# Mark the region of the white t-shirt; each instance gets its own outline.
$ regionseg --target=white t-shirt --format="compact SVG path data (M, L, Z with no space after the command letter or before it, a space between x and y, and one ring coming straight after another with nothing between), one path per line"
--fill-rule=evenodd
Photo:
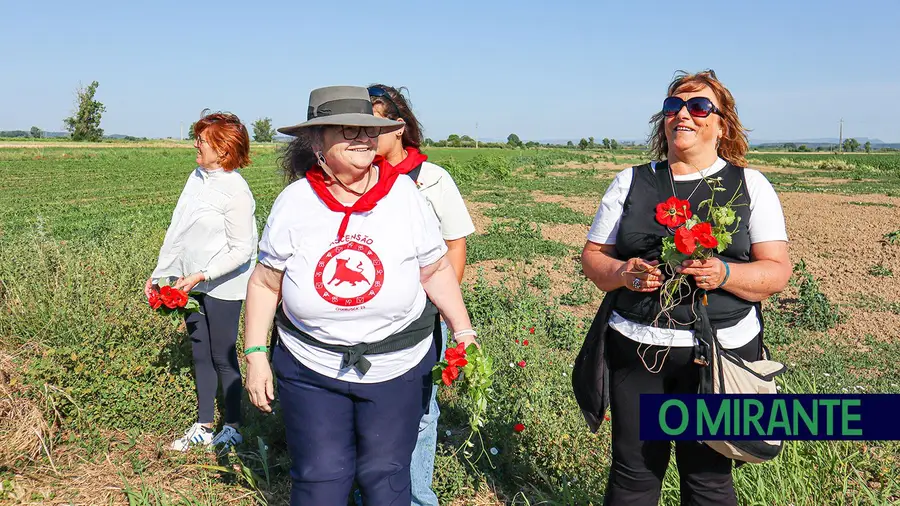
M462 197L454 181L447 171L441 167L429 162L423 162L417 181L417 186L426 200L428 205L437 217L440 223L443 239L449 241L465 237L475 232L475 227Z
M745 169L744 173L750 200L750 216L748 226L751 244L772 241L788 241L783 211L775 190L763 174L753 169ZM633 167L619 172L604 195L587 236L588 240L595 243L610 245L615 243L624 203L629 193L633 177ZM687 330L663 329L629 321L613 310L609 324L624 336L641 343L661 346L690 347L694 345L693 331ZM755 309L733 327L717 329L718 338L723 347L729 349L738 348L750 342L760 331L759 315ZM697 173L673 176L676 181L688 181L710 176L722 170L728 163L719 157L713 165ZM651 162L651 168L655 170L656 162Z
M436 263L447 251L436 219L410 178L400 175L388 194L369 212L351 214L345 236L339 241L335 239L344 213L331 211L317 196L305 178L286 187L275 201L260 242L259 262L285 273L282 288L283 303L286 315L300 329L323 342L340 345L377 342L405 328L420 317L425 306L426 296L420 281L420 268ZM300 362L319 374L354 383L374 383L386 381L402 375L420 362L430 348L432 339L425 339L414 347L390 353L366 356L372 366L364 376L354 367L340 369L342 355L305 344L284 332L280 332L280 337L287 348Z

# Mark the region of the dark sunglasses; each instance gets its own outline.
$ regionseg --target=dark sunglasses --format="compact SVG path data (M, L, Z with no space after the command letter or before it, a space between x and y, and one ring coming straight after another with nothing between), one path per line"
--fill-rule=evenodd
M662 112L666 117L672 117L678 114L682 107L686 106L690 115L694 117L706 118L713 113L723 116L723 114L712 102L709 98L703 97L695 97L691 98L686 101L678 97L668 97L664 100Z
M369 126L365 127L359 126L342 126L343 137L347 140L354 140L359 138L362 133L369 138L375 138L379 136L382 128Z
M394 110L397 117L401 117L400 111L398 106L392 99L390 95L386 89L377 86L373 86L368 88L368 93L370 97L381 98L386 99L392 106Z

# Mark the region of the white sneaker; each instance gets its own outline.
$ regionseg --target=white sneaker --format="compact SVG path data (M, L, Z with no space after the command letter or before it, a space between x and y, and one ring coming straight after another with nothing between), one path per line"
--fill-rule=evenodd
M184 452L188 450L191 446L198 445L208 446L212 443L214 431L210 428L206 427L199 423L194 423L184 434L183 436L172 443L171 448L173 450Z
M232 446L239 444L243 442L243 438L239 432L233 427L228 425L224 425L222 430L212 439L212 445L217 446L224 443L224 449L227 449Z

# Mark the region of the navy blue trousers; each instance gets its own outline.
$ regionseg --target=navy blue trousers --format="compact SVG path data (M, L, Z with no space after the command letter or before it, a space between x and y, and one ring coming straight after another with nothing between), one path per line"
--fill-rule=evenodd
M241 403L243 391L240 369L236 349L239 323L243 301L218 299L205 294L195 295L200 305L201 312L188 313L185 318L186 325L192 344L196 388L198 403L198 423L212 423L214 419L214 407L217 390L221 380L225 403L224 423L241 423Z
M340 506L346 505L355 477L365 504L370 506L409 505L411 501L410 462L417 438L419 421L425 412L431 394L431 370L435 363L435 353L432 349L420 363L401 376L388 381L372 384L352 383L323 376L302 365L280 344L273 352L273 365L276 371L278 392L288 448L292 458L291 473L292 482L291 505Z

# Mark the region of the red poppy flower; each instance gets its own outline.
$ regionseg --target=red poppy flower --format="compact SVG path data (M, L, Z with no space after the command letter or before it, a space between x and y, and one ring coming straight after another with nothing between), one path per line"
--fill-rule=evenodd
M148 299L148 303L152 309L156 310L162 305L162 301L158 292L153 291Z
M690 229L701 246L708 248L714 248L718 245L718 241L712 234L712 228L710 223L706 222L701 222Z
M687 219L691 218L692 214L690 210L690 202L686 200L681 200L673 196L668 199L664 202L658 204L656 208L656 220L663 225L672 228L679 227L685 223Z
M530 334L534 334L535 332L535 327L531 327L529 330Z
M515 432L520 432L524 431L525 427L524 424L520 423L518 423L513 426L514 433Z
M610 419L611 419L609 414L605 414L607 415L604 415L604 420L606 421L610 421Z
M468 364L466 357L465 347L464 343L459 343L456 348L448 348L444 354L449 366L457 367L456 366L462 367Z
M677 250L681 253L689 256L693 254L696 248L696 239L691 230L681 227L676 230L674 240Z
M522 360L517 363L517 365L521 368L527 367L526 366L526 361L524 360Z
M170 286L162 286L159 295L162 302L166 307L170 309L174 309L178 307L177 300L177 296L175 293L175 289Z
M454 366L447 366L442 372L442 380L445 385L450 386L453 381L458 378L459 374L458 368Z
M527 346L529 345L529 341L528 340L524 340L522 344L524 345L522 346Z
M518 344L519 344L520 340L519 342L519 339L515 339L515 343Z

